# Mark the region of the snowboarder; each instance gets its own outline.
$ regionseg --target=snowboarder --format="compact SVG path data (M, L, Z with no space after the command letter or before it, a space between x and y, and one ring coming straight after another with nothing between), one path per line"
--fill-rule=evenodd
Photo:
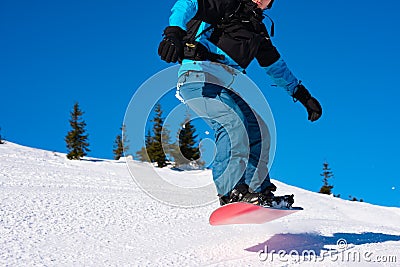
M243 72L254 58L271 78L276 85L285 89L294 100L299 102L305 107L311 122L318 120L322 114L322 109L319 103L293 74L271 41L270 36L263 22L265 10L270 8L275 0L178 0L173 7L168 26L164 29L163 38L157 51L163 61L181 64L176 95L201 117L207 119L215 132L216 155L213 164L213 178L219 197L221 205L241 201L264 206L271 205L276 187L270 180L267 167L269 149L268 126L241 96L228 88L227 75L234 79L234 72L231 68ZM270 35L273 35L273 22ZM289 201L294 202L292 197Z

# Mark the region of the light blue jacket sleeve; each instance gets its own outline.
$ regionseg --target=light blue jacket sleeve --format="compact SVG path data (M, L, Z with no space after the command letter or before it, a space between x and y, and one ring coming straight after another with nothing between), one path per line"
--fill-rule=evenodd
M281 56L276 62L271 65L267 67L263 67L267 74L277 86L284 88L290 96L293 96L296 90L297 85L300 84L298 80L290 70L287 65L285 61L284 61Z
M169 26L177 26L186 31L186 24L196 15L198 8L198 4L197 0L178 0L171 9L172 13L169 19Z

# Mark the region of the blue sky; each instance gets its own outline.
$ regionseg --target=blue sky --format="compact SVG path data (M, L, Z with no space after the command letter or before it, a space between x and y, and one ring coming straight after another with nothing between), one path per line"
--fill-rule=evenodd
M400 206L400 175L398 171L400 134L398 73L400 69L399 34L400 21L397 12L400 8L398 1L322 1L318 0L298 1L277 0L269 14L276 23L273 41L293 72L320 101L324 109L323 117L317 123L308 123L304 109L298 103L294 103L283 90L270 86L271 82L254 61L248 69L248 74L263 91L273 112L277 131L277 149L271 173L273 177L287 183L315 191L321 187L322 163L327 160L335 175L332 180L334 193L346 198L350 195L381 205ZM136 89L151 76L169 66L158 58L157 47L174 1L104 1L92 0L48 1L1 0L0 5L0 107L2 136L11 141L24 145L62 152L66 151L64 137L69 129L68 118L73 105L77 100L85 112L91 151L90 156L112 158L112 145L122 123L127 106Z

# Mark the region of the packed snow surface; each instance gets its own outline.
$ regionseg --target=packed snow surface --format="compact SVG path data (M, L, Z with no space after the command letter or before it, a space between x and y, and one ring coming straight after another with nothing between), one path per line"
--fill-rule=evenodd
M164 177L166 181L180 183L182 190L172 195L168 186L160 185L152 175L143 170L151 168L149 164L128 160L130 168L138 171L129 171L125 159L119 161L88 158L78 161L67 160L64 154L30 148L8 142L0 146L0 266L13 266L41 265L54 266L107 266L111 265L138 266L289 266L297 265L316 266L400 266L400 208L375 206L367 203L353 202L315 193L274 181L278 188L277 194L295 194L295 206L302 206L304 210L272 222L260 225L250 225L210 226L208 222L209 215L219 204L215 201L209 204L183 208L178 205L169 205L152 197L143 191L143 186L136 183L130 174L148 176L145 180L163 196L173 195L173 200L183 204L188 197L185 190L190 190L193 180L207 190L205 197L215 196L210 170L198 171L178 171L167 168L153 172Z

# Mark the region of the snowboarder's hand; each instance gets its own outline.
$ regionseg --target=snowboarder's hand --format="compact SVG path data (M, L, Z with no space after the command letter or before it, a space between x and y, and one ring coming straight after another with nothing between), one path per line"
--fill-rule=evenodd
M158 53L161 59L169 63L171 62L176 63L177 61L180 62L183 60L183 50L184 52L182 40L187 33L178 26L168 26L164 31L164 39L159 43Z
M300 101L307 110L308 114L308 119L312 122L317 120L321 117L322 113L322 108L320 104L316 98L312 97L308 90L301 84L300 83L297 87L297 91L293 94L293 96L296 100Z
M313 97L311 97L307 102L305 106L307 110L308 114L308 120L310 120L312 122L317 120L321 117L322 113L322 108L318 100Z

